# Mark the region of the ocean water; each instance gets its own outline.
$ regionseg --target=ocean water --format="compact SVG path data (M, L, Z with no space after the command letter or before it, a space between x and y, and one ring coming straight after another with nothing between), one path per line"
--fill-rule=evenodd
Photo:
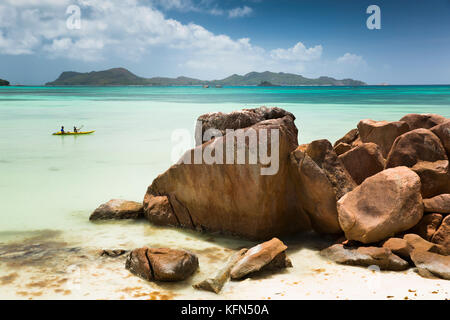
M150 226L144 222L111 222L96 224L88 222L89 214L100 204L113 198L142 201L147 187L158 174L166 170L172 163L171 156L174 145L172 134L175 130L186 129L193 133L196 118L203 113L218 111L227 112L264 105L280 107L294 113L299 131L299 143L325 138L333 142L355 127L360 119L397 120L407 113L437 113L450 118L450 86L371 86L365 87L278 87L274 88L240 87L213 88L187 87L0 87L0 244L43 232L53 238L81 246L83 242L92 248L150 245L172 246L205 250L212 245L207 237L190 232ZM73 126L83 126L82 130L96 130L95 134L83 136L52 136L62 126L71 131ZM245 242L224 238L221 242L230 248L240 247Z

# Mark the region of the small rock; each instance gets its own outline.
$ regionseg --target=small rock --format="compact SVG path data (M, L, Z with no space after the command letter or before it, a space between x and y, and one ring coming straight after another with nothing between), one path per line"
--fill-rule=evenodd
M432 198L423 200L424 206L424 211L427 212L433 212L438 213L449 214L450 212L450 194L442 194Z
M447 122L438 125L430 129L433 133L437 135L441 141L446 151L448 156L450 157L450 120L445 121Z
M275 268L284 268L292 266L290 261L285 254L287 247L283 242L276 238L260 244L248 250L245 254L234 266L231 270L231 279L240 279L250 274L261 270L267 266L271 270ZM281 257L277 256L281 255Z
M419 175L421 182L421 192L423 198L430 198L440 194L446 193L450 193L450 177L449 160L440 160L432 162L426 161L420 161L415 164L411 169Z
M345 153L340 155L339 158L343 163L345 167L352 177L355 182L359 185L367 178L383 170L385 165L385 160L382 155L381 150L377 144L373 143L364 143L357 147L356 147Z
M414 263L418 269L420 275L426 277L430 277L430 275L444 279L450 280L450 256L446 256L431 252L424 251L418 250L414 250L411 254L411 258Z
M230 272L234 265L241 259L248 249L244 248L230 256L230 257L223 268L219 270L215 276L211 278L206 279L192 286L197 289L209 291L213 292L217 294L220 292L223 286L230 276Z
M446 248L449 253L450 251L450 215L448 215L443 219L442 223L438 229L434 234L431 241L436 244L441 245L445 248Z
M114 258L122 255L126 253L127 251L128 250L118 249L111 249L113 250L107 249L103 249L105 250L101 250L100 255L101 256L105 256L112 257Z
M389 122L387 121L376 121L368 119L360 121L358 125L359 133L362 142L366 143L371 142L375 143L380 146L382 153L383 157L386 158L396 138L410 130L409 126L406 122L402 121Z
M181 281L186 279L194 273L198 267L198 258L193 254L187 251L164 248L159 248L159 249L143 247L133 250L128 257L125 266L130 272L148 281Z
M137 202L118 199L113 199L99 206L91 215L89 219L90 221L97 220L120 219L137 219L143 217L143 207L142 203Z
M428 214L424 215L420 222L414 227L410 230L410 233L414 233L418 235L424 239L428 241L431 241L431 239L441 224L443 217L441 214L435 213L430 213L432 214Z
M336 147L341 143L347 144L350 145L359 137L358 128L357 130L356 128L351 130L347 133L341 138L337 140L334 144L334 147Z
M383 248L386 248L390 250L395 254L399 256L404 259L408 259L410 258L410 254L413 248L408 243L406 240L399 238L390 238L383 244Z
M342 142L341 141L338 145L333 148L333 149L338 156L345 153L353 148L352 147L352 146L346 143Z
M341 244L336 244L321 251L320 255L341 264L367 267L373 265L377 265L383 270L392 270L397 271L406 270L409 266L408 262L395 255L388 248L368 247L360 247L356 249L347 249Z
M402 239L406 240L413 250L422 251L432 252L437 253L443 255L447 255L447 252L448 253L446 248L440 245L427 241L419 236L415 234L406 234Z

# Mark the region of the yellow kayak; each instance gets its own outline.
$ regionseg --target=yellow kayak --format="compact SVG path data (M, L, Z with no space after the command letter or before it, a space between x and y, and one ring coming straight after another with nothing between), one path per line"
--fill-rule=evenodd
M94 129L93 131L79 132L63 132L65 133L58 132L52 134L54 135L81 135L90 134L96 131Z

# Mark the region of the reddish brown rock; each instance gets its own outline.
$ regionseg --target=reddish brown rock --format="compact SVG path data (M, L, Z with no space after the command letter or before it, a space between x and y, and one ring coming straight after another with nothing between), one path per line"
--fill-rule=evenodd
M276 238L274 238L269 241L257 245L248 250L242 257L233 267L230 274L232 279L240 279L250 274L261 270L264 268L274 269L272 268L283 268L293 266L285 254L287 247L283 242Z
M145 213L151 221L153 212L149 202L154 196L167 196L169 202L179 225L188 228L235 235L253 239L264 239L311 229L310 219L304 211L298 198L289 157L291 152L298 146L297 129L291 116L287 115L281 118L262 121L248 128L243 129L243 133L255 134L256 140L262 139L267 134L268 150L272 149L272 130L279 133L278 149L274 144L273 164L278 170L273 174L267 172L269 165L263 164L259 161L250 163L249 144L245 142L242 149L245 153L245 164L238 164L235 157L233 164L226 164L227 161L207 163L200 156L201 164L195 164L196 154L206 154L216 147L223 152L223 157L217 156L218 160L226 160L227 138L234 142L235 153L238 149L236 136L232 134L212 140L187 152L179 162L157 177L149 187L144 201ZM170 224L174 219L159 222ZM192 164L187 163L189 157ZM223 148L217 147L223 144Z
M404 122L408 123L409 126L411 130L413 130L421 128L429 129L444 122L448 120L444 117L440 115L436 114L408 114L401 118L400 121L404 121Z
M333 149L338 156L352 149L352 146L346 143L341 142L333 148Z
M89 220L98 220L121 219L135 219L143 217L143 208L142 204L137 202L118 199L113 199L99 206L90 216Z
M144 201L144 210L146 218L152 223L156 225L162 225L179 226L180 223L174 213L171 205L167 196L154 196L150 194L146 194Z
M351 130L347 133L341 138L336 141L333 146L335 147L342 143L350 145L359 137L358 128L357 130L356 128Z
M450 252L450 215L447 215L443 220L437 231L434 234L431 241L446 248L447 252Z
M382 155L381 150L377 144L373 143L363 143L362 145L355 148L339 156L339 158L343 163L345 167L352 177L357 184L361 184L366 178L371 176L383 170L385 165L385 160Z
M395 255L388 248L368 247L360 247L356 249L345 248L342 244L336 244L321 251L320 254L325 257L340 264L360 266L368 267L372 265L377 265L383 270L392 270L397 271L406 270L409 266L408 262Z
M448 280L450 280L450 256L445 256L438 254L426 251L414 250L411 254L411 258L415 265L418 269L419 274L425 277L436 277Z
M396 138L401 135L409 131L409 127L407 123L402 121L396 121L392 122L384 121L376 121L368 119L360 121L358 125L359 135L363 143L373 142L380 146L382 153L383 157L386 158Z
M444 255L447 255L449 252L449 248L445 248L444 246L430 242L424 239L418 235L416 234L405 234L403 238L403 239L407 241L409 245L413 248L413 250L421 251L425 251L432 252Z
M423 200L425 213L426 212L434 212L438 213L449 214L450 212L450 194L441 194L432 198L426 199Z
M428 129L415 129L402 135L396 139L386 160L386 168L401 166L413 167L418 161L427 161L432 162L440 160L448 160L446 153L438 137Z
M148 281L181 281L186 279L194 273L198 267L198 260L196 256L186 251L164 248L157 249L144 247L132 251L128 257L126 263L126 268L132 273Z
M348 240L356 240L365 243L371 243L381 241L398 233L409 229L416 225L422 217L423 213L423 208L422 199L420 193L420 180L417 174L408 168L404 167L399 167L388 169L366 179L363 183L340 199L337 204L339 216L339 222Z
M441 214L436 213L433 213L429 214L425 214L419 223L409 231L412 233L414 233L418 235L424 239L428 241L430 241L434 234L437 230L441 224L443 217Z
M430 198L443 193L450 193L450 176L449 161L445 160L441 160L433 162L420 161L414 165L411 169L418 174L421 180L421 192L423 198Z
M227 129L234 129L232 130L247 128L265 120L278 119L288 116L293 120L295 120L295 116L291 113L283 109L276 107L269 107L263 106L259 108L249 109L244 109L227 113L217 112L201 115L197 120L201 126L196 126L196 146L200 145L209 139L202 139L206 130L211 129L220 131L222 135L225 135Z
M438 136L441 141L441 142L445 149L448 157L450 157L450 120L445 121L447 122L438 125L430 129L434 134Z
M291 161L294 172L291 175L296 178L297 196L301 204L303 209L308 215L315 230L321 233L340 233L341 229L338 221L337 214L336 201L346 193L353 189L356 185L355 183L333 150L330 143L326 140L318 140L310 143L306 152L296 149L291 155Z
M390 250L395 254L404 259L409 259L410 255L411 252L413 248L410 246L406 240L399 238L390 238L383 244L383 248L386 248Z

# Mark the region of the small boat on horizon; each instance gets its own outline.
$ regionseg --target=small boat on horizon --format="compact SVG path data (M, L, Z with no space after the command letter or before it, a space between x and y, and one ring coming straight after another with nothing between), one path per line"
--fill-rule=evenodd
M209 88L209 85L203 85L203 88Z

